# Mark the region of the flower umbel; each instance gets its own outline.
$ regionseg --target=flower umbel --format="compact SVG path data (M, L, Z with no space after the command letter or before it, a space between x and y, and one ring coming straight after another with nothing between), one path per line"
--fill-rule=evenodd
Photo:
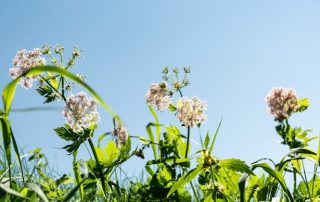
M125 145L128 139L128 132L127 128L124 127L122 123L117 122L116 125L116 126L113 132L113 136L114 136L117 147L119 148L124 145Z
M298 110L299 106L298 102L298 98L294 89L290 88L274 87L266 97L265 100L268 105L269 109L269 112L273 115L276 120L280 121L280 122L289 118L292 114Z
M177 116L180 121L184 126L188 126L193 127L206 121L207 117L204 113L204 112L207 108L207 106L206 102L202 101L197 97L194 97L191 99L184 97L180 98L177 102L177 107L178 113L177 111Z
M150 88L146 94L146 99L148 104L151 105L156 106L156 108L158 111L162 111L167 108L171 102L172 93L171 92L167 87L167 84L165 83L153 83Z
M10 76L14 79L18 77L26 72L33 67L37 66L44 65L46 64L46 60L42 57L42 53L40 49L37 48L31 51L28 51L24 49L18 51L12 62L12 64L15 66L11 68L10 67L9 72ZM38 77L38 76L34 75L36 76L29 76L21 78L20 83L21 86L27 89L31 88L33 83Z
M74 132L81 132L85 129L88 128L93 125L96 125L100 119L99 113L97 112L97 108L98 104L96 100L92 98L88 98L85 92L79 92L79 93L75 95L71 95L67 98L65 108L63 112L63 114L66 120L67 124L71 127Z

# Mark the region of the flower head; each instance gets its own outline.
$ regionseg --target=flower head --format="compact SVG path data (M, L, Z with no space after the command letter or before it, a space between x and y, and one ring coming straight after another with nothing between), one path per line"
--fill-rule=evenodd
M298 102L298 98L294 89L290 88L274 87L266 97L265 100L268 105L269 109L269 112L273 115L276 120L281 121L288 119L292 114L298 110L299 106Z
M158 111L162 111L167 108L171 102L172 93L171 92L167 87L167 84L165 83L153 83L150 88L146 94L146 99L148 104L151 105L156 106L156 108Z
M206 102L202 101L197 97L194 97L191 99L185 97L181 98L177 101L177 116L181 123L186 126L190 126L193 127L206 121L207 117L204 113L204 112L207 108L207 106Z
M16 55L11 63L15 66L11 68L10 67L9 72L10 76L14 79L18 77L26 72L33 67L37 66L44 65L46 64L46 60L42 57L42 53L40 49L35 49L31 51L28 51L24 49L17 51ZM36 80L38 76L29 76L21 78L20 83L21 86L26 88L27 89L28 89L32 87L32 83Z
M97 108L98 104L96 100L92 98L88 98L86 94L87 93L81 92L75 95L71 95L67 98L65 107L63 113L64 116L68 125L71 127L74 132L81 132L85 129L88 128L93 125L96 125L100 119L99 113L97 112Z
M128 139L128 132L127 128L124 127L122 123L118 122L117 121L116 126L113 132L113 135L115 139L117 147L119 148L124 145L125 145Z

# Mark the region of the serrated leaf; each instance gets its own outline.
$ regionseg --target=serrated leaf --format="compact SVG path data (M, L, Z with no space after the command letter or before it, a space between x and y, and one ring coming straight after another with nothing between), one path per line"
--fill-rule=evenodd
M69 141L76 141L79 137L79 135L78 134L73 132L71 128L67 125L64 126L66 127L59 127L55 129L54 130L58 136L64 140Z
M243 161L239 159L235 159L234 158L230 159L226 159L219 161L219 165L222 167L238 172L246 173L249 174L254 175L254 174L248 165Z

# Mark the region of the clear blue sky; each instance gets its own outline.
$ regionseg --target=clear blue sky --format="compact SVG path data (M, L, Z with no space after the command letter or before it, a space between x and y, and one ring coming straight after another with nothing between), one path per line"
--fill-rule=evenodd
M151 83L160 81L162 66L175 66L180 67L187 65L192 67L191 80L192 84L184 93L189 96L196 95L208 102L208 120L202 130L203 134L207 129L213 133L221 117L223 121L214 154L221 158L238 157L250 163L262 157L268 157L279 160L288 150L275 142L281 139L275 134L273 118L267 113L264 97L273 86L294 87L300 97L310 97L312 106L307 112L293 117L293 123L316 129L314 135L318 135L320 120L320 69L320 2L313 0L303 1L299 0L239 1L189 1L183 0L141 1L96 1L74 0L44 1L40 0L26 1L11 0L0 2L0 85L1 89L11 80L7 73L16 51L22 48L30 49L40 47L43 43L60 44L70 51L75 44L84 50L84 58L79 61L76 72L81 72L87 76L87 82L92 85L124 120L132 134L145 135L145 125L152 120L145 103L144 96ZM67 144L55 135L52 129L65 123L61 113L63 105L59 103L61 110L50 112L12 113L11 117L14 132L19 145L25 147L26 152L37 147L41 147L52 163L61 171L71 171L71 157L59 148ZM41 106L42 100L34 91L18 88L13 107L20 108L34 106ZM111 123L107 114L101 110L102 120L99 131L111 130ZM143 161L135 158L126 169L130 172L139 173ZM165 112L159 116L162 123L177 123L173 116ZM197 134L194 130L193 136L197 140Z

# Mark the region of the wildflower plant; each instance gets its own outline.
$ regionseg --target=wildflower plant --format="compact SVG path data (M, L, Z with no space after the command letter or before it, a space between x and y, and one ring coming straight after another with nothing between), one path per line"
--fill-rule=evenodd
M241 201L320 201L320 179L318 175L320 145L317 152L311 149L308 143L320 137L310 137L312 130L299 127L292 127L289 120L293 115L308 110L310 100L299 98L293 88L274 87L265 99L269 111L274 118L276 125L276 131L282 140L282 144L288 146L289 152L277 163L268 158L259 159L249 165L240 159L233 158L221 159L215 153L215 145L222 121L221 120L214 134L207 132L203 138L201 131L208 118L206 114L207 102L197 97L184 95L184 88L190 85L188 77L191 72L191 67L177 68L163 68L161 82L151 84L144 97L154 119L146 125L146 135L132 135L124 122L85 81L85 75L71 73L83 51L75 47L67 60L64 60L65 47L44 45L41 49L37 48L30 51L21 49L13 59L13 66L8 71L13 80L4 88L2 94L4 107L0 111L0 126L3 143L0 148L0 201L199 201ZM26 154L21 153L11 127L9 116L16 88L19 85L30 90L37 80L36 91L43 97L46 104L57 101L63 103L61 119L65 119L65 124L54 129L57 136L68 143L61 148L74 157L71 164L73 175L60 175L53 171L40 147ZM145 176L139 181L127 176L121 165L132 158L145 159ZM96 134L100 121L100 108L105 109L113 119L102 134ZM171 114L173 119L178 121L179 125L174 125L169 122L160 121L157 112ZM78 154L81 149L89 153L90 158L80 160ZM73 86L79 84L87 92L73 92ZM304 161L309 161L314 164L313 171L308 171ZM199 146L191 143L190 139L198 136L200 140ZM285 175L293 175L293 187L285 176ZM138 139L136 147L132 150L131 139ZM15 163L12 159L12 148L17 157ZM263 170L263 174L257 174L257 169ZM198 127L199 133L190 129ZM96 145L94 139L98 140Z

